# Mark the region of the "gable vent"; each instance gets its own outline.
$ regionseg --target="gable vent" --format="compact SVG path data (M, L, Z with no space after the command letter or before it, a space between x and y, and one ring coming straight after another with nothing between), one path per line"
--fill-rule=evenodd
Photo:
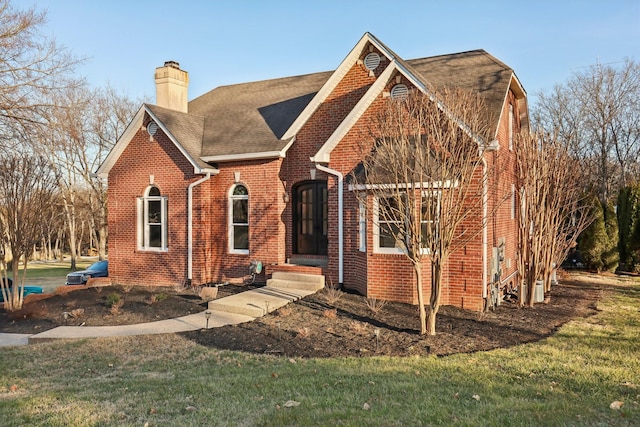
M374 52L367 54L364 59L364 65L367 70L372 71L376 69L380 63L380 55L377 53Z
M151 121L147 124L147 125L146 129L149 134L149 135L153 136L157 133L158 127L158 126L155 122Z
M408 87L404 84L397 84L392 87L390 94L391 98L391 99L400 100L406 99L408 96L409 92Z

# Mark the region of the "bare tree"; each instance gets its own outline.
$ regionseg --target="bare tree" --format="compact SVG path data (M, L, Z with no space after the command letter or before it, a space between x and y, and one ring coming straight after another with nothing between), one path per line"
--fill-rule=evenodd
M0 254L1 278L1 289L6 311L14 311L20 309L23 303L23 287L29 259L33 252L34 248L41 240L42 233L41 224L43 220L41 213L46 212L52 201L55 188L55 180L48 163L45 159L26 155L13 154L0 157L0 235L2 239ZM6 282L8 262L13 276L14 287L9 288ZM21 259L23 264L22 276L19 275L19 266Z
M15 146L20 139L15 136L28 136L34 126L42 124L52 108L51 95L61 89L76 85L78 81L69 77L78 61L72 57L67 50L56 45L55 41L39 32L45 21L45 15L32 8L24 11L14 9L9 0L0 0L0 82L0 139L4 148Z
M80 164L80 169L83 176L90 188L89 199L91 211L92 230L95 230L100 260L105 258L108 234L107 219L107 190L105 181L93 177L93 174L104 160L115 143L120 137L133 117L139 104L123 94L117 93L112 87L108 87L95 93L91 104L89 122L89 136L87 146L78 148L84 154L79 156L82 160Z
M582 72L575 73L566 84L556 86L551 93L541 93L534 114L535 121L550 134L557 134L559 139L569 144L569 150L575 157L583 162L582 171L596 175L590 177L589 182L597 182L599 198L604 204L617 194L619 189L635 181L640 174L640 65L632 60L625 60L621 67L597 64Z
M403 100L390 100L371 125L372 150L364 158L361 169L354 174L354 179L363 190L358 196L362 202L373 197L374 216L381 240L394 245L407 257L414 267L420 317L420 334L435 334L436 318L441 302L443 269L450 255L480 233L483 223L482 206L484 183L487 178L482 165L485 146L492 139L491 127L484 103L479 95L460 90L445 90L438 93L434 91L429 95L415 93ZM426 310L423 292L423 262L426 258L430 261L431 273L430 300Z
M90 91L83 87L75 87L59 93L56 102L58 106L34 147L42 153L48 153L52 168L57 172L63 209L65 213L68 232L68 243L71 255L71 268L75 269L76 260L81 252L84 239L97 242L100 258L104 259L106 255L107 223L106 183L94 177L93 174L123 131L134 113L134 103L124 96L118 94L110 88Z
M533 306L534 302L536 281L543 280L546 293L551 290L551 279L554 268L566 258L570 249L575 246L577 237L592 221L589 193L585 190L580 179L581 169L569 151L570 146L543 132L529 134L522 132L516 139L515 144L517 164L517 184L519 193L520 207L518 211L519 230L518 267L522 283L519 294L519 304Z

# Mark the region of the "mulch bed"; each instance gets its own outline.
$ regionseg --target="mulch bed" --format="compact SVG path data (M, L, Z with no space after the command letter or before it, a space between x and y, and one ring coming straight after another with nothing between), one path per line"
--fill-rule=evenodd
M554 333L558 327L574 318L592 315L600 292L599 287L580 284L561 284L554 287L548 304L536 304L535 308L518 308L514 303L504 302L496 310L483 313L471 312L448 306L442 307L438 316L436 336L419 336L419 321L417 307L409 305L389 302L377 311L372 310L363 296L343 292L337 301L329 302L323 291L286 306L266 316L243 324L182 333L181 335L202 345L216 348L290 357L308 357L446 355L502 348L539 340ZM15 313L0 312L0 332L37 333L60 325L119 325L152 321L192 314L206 309L206 303L194 293L168 288L111 286L99 288L84 288L26 303L24 309ZM220 288L218 298L250 289L246 286L228 285ZM124 302L116 314L107 304L111 294L119 294Z

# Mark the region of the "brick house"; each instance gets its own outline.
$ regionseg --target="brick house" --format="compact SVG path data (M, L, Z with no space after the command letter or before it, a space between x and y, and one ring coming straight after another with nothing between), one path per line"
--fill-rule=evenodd
M109 272L114 284L201 284L243 280L251 260L261 260L267 275L281 268L324 274L329 281L369 296L414 304L417 300L412 267L402 254L394 253L381 245L371 201L365 210L344 180L360 162L353 149L375 110L381 108L390 96L414 89L422 90L426 83L458 86L482 92L495 119L495 140L485 154L487 167L494 165L498 154L508 166L499 178L488 183L485 212L493 212L475 241L453 256L445 269L442 303L475 310L480 309L493 284L509 285L516 273L517 228L512 135L529 126L526 94L512 69L482 50L405 61L367 32L334 71L219 87L187 103L188 74L171 61L156 70L157 105L143 105L97 172L108 180ZM510 193L510 200L493 210L504 193ZM429 293L429 267L423 275L427 297Z

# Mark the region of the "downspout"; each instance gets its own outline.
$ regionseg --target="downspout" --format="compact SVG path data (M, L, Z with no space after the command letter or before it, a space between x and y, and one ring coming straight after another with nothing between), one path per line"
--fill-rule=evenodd
M338 235L339 257L339 284L342 285L343 281L344 252L343 243L344 228L343 223L343 174L337 171L316 163L315 167L319 170L335 176L337 177L338 185Z
M482 203L482 219L483 223L482 228L482 263L483 261L482 270L482 297L485 301L487 297L487 271L488 241L488 192L487 163L483 153L482 155L483 174Z
M202 178L188 185L188 243L188 280L190 285L193 274L193 206L193 188L198 185L210 179L212 174L213 173L217 173L217 170L206 170L206 175Z

